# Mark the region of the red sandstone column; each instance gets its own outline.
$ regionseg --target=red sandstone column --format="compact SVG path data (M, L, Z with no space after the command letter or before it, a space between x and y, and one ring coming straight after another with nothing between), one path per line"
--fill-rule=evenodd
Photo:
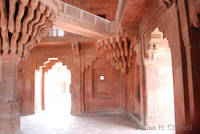
M27 58L31 49L35 44L39 43L42 35L43 37L52 26L55 19L57 15L57 12L59 12L60 0L43 0L0 0L0 45L0 90L0 134L16 134L20 133L19 108L17 96L17 66L19 58Z
M193 134L191 130L191 127L193 127L189 124L187 124L188 111L187 111L189 107L189 102L187 98L188 96L188 92L187 94L188 89L186 83L187 82L185 60L184 51L182 51L184 46L181 40L180 32L180 28L179 13L181 13L177 11L177 5L174 3L169 11L171 17L170 20L170 25L172 26L170 30L170 34L172 61L173 70L174 88L174 93L175 113L175 120L176 130L176 134Z
M17 56L0 56L0 134L19 134L20 132L20 121L19 108L17 94L17 65L19 60Z
M81 69L80 64L80 57L73 57L73 62L74 68L70 69L71 71L71 85L70 89L71 95L71 114L74 115L80 115L82 110L81 94L80 94L82 89L81 88L81 76L80 67Z

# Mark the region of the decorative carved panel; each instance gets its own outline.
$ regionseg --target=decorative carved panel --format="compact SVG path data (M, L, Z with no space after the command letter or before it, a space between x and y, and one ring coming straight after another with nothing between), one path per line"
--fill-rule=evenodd
M107 63L104 57L98 57L93 63L91 67L90 65L86 71L85 69L84 78L84 84L85 104L85 108L86 112L94 112L95 110L95 113L99 111L115 111L120 109L121 100L120 97L120 72L115 69L114 67Z

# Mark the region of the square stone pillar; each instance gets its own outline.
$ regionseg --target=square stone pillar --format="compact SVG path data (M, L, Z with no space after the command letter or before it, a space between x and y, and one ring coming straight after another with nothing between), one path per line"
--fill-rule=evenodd
M20 121L19 108L17 94L17 65L19 60L17 56L0 56L0 134L19 134L20 132Z
M80 64L80 57L73 57L73 64L74 68L70 69L71 73L71 85L70 89L71 95L71 114L74 115L80 115L82 112L81 108L82 110L81 90L82 90L81 87L81 76L80 67L81 69Z

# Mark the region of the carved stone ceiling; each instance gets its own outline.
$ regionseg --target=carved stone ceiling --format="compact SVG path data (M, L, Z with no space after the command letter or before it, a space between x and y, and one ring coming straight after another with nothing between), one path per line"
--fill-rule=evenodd
M106 19L114 21L116 13L118 2L118 0L62 0L62 1L75 6L82 9L97 15L106 15Z
M126 0L124 4L124 10L122 12L122 18L121 16L122 22L122 26L126 29L131 29L131 30L138 27L138 26L144 17L145 14L149 12L150 9L151 11L152 6L155 5L156 2L158 2L158 0Z

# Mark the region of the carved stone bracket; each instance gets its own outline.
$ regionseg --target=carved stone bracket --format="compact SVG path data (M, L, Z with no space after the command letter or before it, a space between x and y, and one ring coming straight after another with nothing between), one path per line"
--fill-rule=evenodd
M52 68L55 64L59 62L59 60L51 60L47 63L43 65L45 66L43 66L45 72L48 72L48 70L52 69Z
M96 56L86 55L85 58L85 68L86 70L89 66L93 65L94 61L98 58Z
M170 8L174 1L175 0L160 0L161 3L164 7L169 8Z
M190 6L190 10L191 16L190 14L191 18L190 17L191 20L191 24L192 22L193 27L198 28L200 28L200 0L191 0L190 3L191 1Z
M135 47L136 43L136 39L132 37L130 37L126 35L118 35L118 36L110 38L103 40L99 40L97 44L97 51L103 50L106 56L106 60L111 63L111 65L117 66L115 67L120 70L124 73L128 72L132 67L133 65L136 61L136 52Z
M0 55L18 55L20 59L21 58L25 58L27 57L30 50L35 44L39 43L41 36L44 36L52 26L55 20L56 15L57 11L57 6L52 2L56 2L51 0L47 2L43 0L1 0L0 3Z
M74 55L76 56L80 56L80 46L79 42L75 42L77 43L72 43L72 50Z
M200 28L200 12L196 14L196 18L193 22L193 26L197 28Z

